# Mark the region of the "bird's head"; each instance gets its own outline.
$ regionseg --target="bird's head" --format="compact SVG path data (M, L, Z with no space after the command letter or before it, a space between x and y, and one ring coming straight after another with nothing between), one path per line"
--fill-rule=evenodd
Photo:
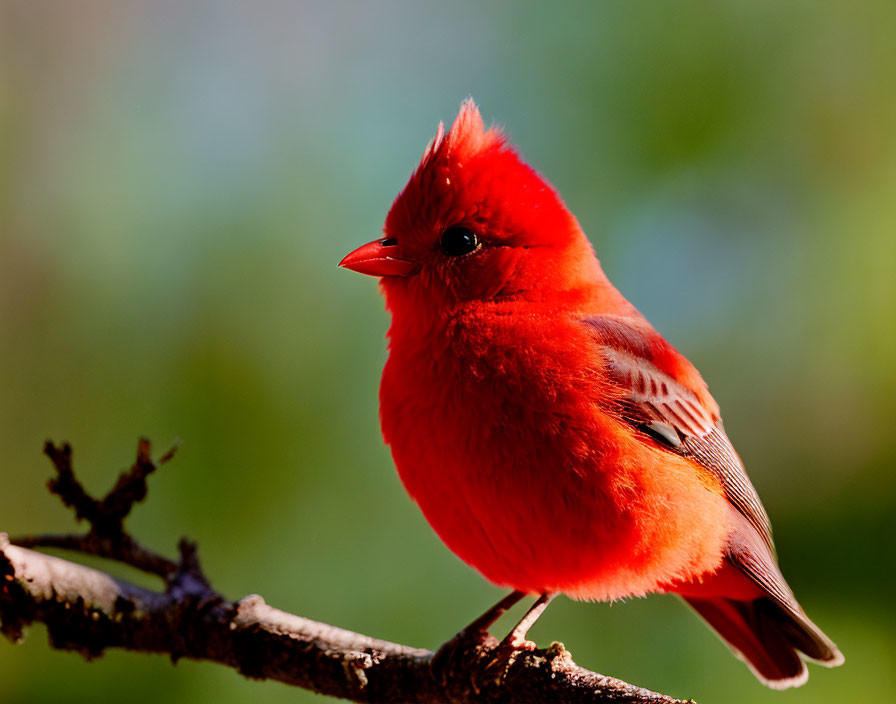
M442 124L425 150L421 162L393 204L385 221L384 237L357 248L340 262L340 266L362 273L382 277L382 286L391 309L409 296L424 304L448 308L471 301L540 298L549 290L553 296L589 282L599 267L589 244L574 216L569 212L552 186L522 160L497 128L486 129L475 103L467 98L447 134Z

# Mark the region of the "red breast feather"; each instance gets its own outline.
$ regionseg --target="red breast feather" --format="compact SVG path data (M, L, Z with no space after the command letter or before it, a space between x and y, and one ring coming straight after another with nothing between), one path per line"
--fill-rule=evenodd
M584 599L612 599L654 591L672 581L689 579L719 566L727 531L727 505L717 486L689 462L647 445L606 410L612 403L613 388L604 382L601 361L580 323L554 310L515 310L515 304L473 306L425 326L393 324L391 349L380 391L382 429L403 482L447 547L495 583L530 592L560 591Z

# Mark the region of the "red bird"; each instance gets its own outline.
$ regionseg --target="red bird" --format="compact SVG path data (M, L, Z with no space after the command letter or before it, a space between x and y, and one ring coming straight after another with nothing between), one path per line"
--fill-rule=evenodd
M388 214L383 238L362 246L340 261L342 267L379 277L392 318L388 356L380 388L381 426L403 483L447 547L493 582L517 590L477 623L487 625L525 593L542 595L512 635L519 641L556 592L578 599L612 600L655 592L677 592L710 625L765 685L776 688L802 685L809 675L801 656L834 667L844 661L836 645L806 616L778 568L768 517L723 427L718 406L695 367L675 350L608 281L582 228L550 184L523 161L498 129L485 129L476 104L467 99L447 135L442 125Z

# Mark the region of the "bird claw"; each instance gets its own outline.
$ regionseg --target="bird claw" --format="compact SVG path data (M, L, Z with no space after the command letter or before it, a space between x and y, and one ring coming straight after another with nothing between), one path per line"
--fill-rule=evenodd
M430 666L435 680L445 688L460 664L472 676L471 685L478 695L483 685L493 679L496 683L500 683L520 654L534 652L537 648L536 644L526 638L528 631L553 598L553 594L543 593L518 624L500 642L488 633L488 628L507 610L523 597L523 592L516 591L509 595L440 647L432 658Z
M464 656L484 646L488 646L496 640L485 629L471 628L465 628L440 646L433 656L430 665L431 670L436 681L444 688L452 678L457 665L463 662Z
M504 680L519 656L535 651L538 647L535 643L524 638L513 638L509 636L498 644L491 656L481 669L477 678L478 683L485 683L491 681L496 685L500 685ZM481 686L476 688L478 693Z
M517 636L512 632L500 642L485 630L465 629L443 644L433 656L430 666L436 681L442 688L446 688L457 672L464 671L469 675L472 688L477 695L489 684L500 685L519 656L537 650L537 644L523 637ZM473 665L476 660L480 662L479 666Z
M521 636L515 636L511 632L499 645L497 650L506 649L517 651L526 651L531 652L537 650L537 645L536 643Z

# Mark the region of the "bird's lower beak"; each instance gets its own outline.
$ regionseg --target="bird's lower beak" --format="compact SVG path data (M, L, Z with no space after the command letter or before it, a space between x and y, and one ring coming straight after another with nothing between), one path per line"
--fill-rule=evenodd
M361 246L349 253L339 262L339 266L357 272L374 276L398 276L407 277L419 271L419 264L396 256L398 247L394 239L388 238L374 241Z

